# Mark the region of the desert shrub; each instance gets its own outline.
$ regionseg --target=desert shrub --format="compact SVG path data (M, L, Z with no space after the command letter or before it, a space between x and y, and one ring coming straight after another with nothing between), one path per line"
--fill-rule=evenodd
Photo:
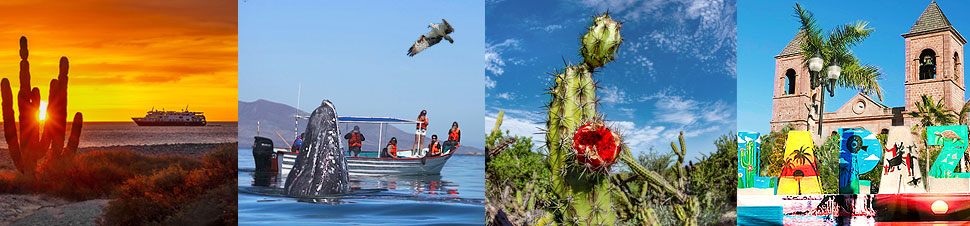
M111 201L99 223L103 225L151 225L155 224L168 225L180 222L194 225L199 224L235 224L236 217L235 213L236 159L235 150L230 146L224 146L206 155L199 167L184 166L180 164L174 164L154 174L146 175L138 175L127 180L119 189L115 196L115 200Z

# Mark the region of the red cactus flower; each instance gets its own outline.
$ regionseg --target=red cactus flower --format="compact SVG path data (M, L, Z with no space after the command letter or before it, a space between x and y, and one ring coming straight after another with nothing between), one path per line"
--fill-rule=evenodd
M577 160L588 168L597 171L604 172L608 171L610 166L617 161L620 150L620 141L619 136L604 126L602 122L592 122L584 125L578 129L574 135L573 143L573 147L576 152Z

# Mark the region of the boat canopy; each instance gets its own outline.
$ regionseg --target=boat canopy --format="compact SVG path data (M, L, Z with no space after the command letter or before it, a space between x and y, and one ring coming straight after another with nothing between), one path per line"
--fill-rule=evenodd
M351 116L338 116L338 122L343 123L363 123L386 124L410 124L421 123L414 120L409 120L397 118L389 117L373 117Z

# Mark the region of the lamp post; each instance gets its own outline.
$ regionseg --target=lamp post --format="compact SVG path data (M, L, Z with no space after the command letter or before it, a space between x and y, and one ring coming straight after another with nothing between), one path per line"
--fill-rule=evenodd
M807 61L810 73L811 89L814 90L820 87L822 88L820 98L818 110L819 117L818 118L818 134L820 138L822 135L822 126L824 110L824 97L827 90L831 98L834 97L834 91L835 83L839 78L841 74L841 68L838 62L834 60L826 69L826 75L824 78L819 74L824 66L824 61L818 53L817 53Z

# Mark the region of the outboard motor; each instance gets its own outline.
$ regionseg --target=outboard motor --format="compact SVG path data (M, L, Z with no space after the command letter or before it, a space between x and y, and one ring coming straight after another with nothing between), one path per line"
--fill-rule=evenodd
M273 151L274 145L272 140L264 137L256 136L253 146L253 152L254 160L256 167L256 172L269 172L274 170L273 167L274 152Z

